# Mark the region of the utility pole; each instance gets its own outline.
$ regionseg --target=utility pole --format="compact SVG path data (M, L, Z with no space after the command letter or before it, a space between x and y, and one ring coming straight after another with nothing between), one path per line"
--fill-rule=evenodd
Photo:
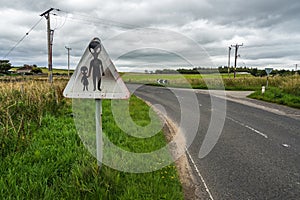
M70 77L70 71L69 73L70 69L70 50L72 50L72 48L65 46L66 50L67 48L68 54L68 77Z
M49 8L51 9L49 9L40 15L45 17L47 21L47 35L48 53L48 69L49 73L48 78L50 83L53 83L53 79L52 64L52 52L53 38L54 30L51 30L50 23L50 12L54 10L59 11L59 9Z
M230 61L231 51L231 47L229 47L228 60L228 77L230 77Z
M295 64L295 74L298 75L298 71L297 70L298 64Z
M243 46L243 43L241 44L232 45L230 46L235 48L235 56L234 71L234 79L236 76L236 69L238 54L238 50L240 46Z

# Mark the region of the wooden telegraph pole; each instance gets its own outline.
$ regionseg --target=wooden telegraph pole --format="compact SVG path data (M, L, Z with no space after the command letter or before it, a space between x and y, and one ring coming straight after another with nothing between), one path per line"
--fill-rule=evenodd
M70 77L70 50L72 50L72 48L65 46L66 50L67 48L68 54L68 77Z
M54 30L51 30L50 19L50 15L51 11L55 10L57 11L61 11L58 9L51 8L49 9L40 15L45 17L47 21L47 35L48 53L48 69L49 73L48 75L48 79L50 83L53 83L53 79L52 64L52 52L53 38Z
M231 51L231 47L229 47L228 60L228 77L230 77L230 61Z
M243 44L235 44L237 45L232 45L230 46L235 48L235 56L234 71L234 79L236 76L236 69L238 54L238 50L240 46L243 46Z

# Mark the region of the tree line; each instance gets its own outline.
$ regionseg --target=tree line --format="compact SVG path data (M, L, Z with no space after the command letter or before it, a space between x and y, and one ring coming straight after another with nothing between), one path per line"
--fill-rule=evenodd
M13 67L10 62L9 60L0 60L0 73L3 74L9 74L9 70ZM38 66L34 64L35 65L30 66L32 67L31 73L35 74L42 73L42 69L40 68L38 68ZM25 63L24 67L29 66L31 65L26 65Z
M156 70L155 73L158 74L178 74L176 73L185 74L206 74L219 73L224 74L229 72L230 73L234 73L234 68L230 67L228 71L228 67L208 68L204 68L198 67L196 68L188 69L180 68L175 70L171 69ZM237 73L247 73L257 77L261 76L265 76L267 75L264 69L253 68L243 67L237 67L236 70ZM275 69L273 69L270 75L278 75L282 76L293 75L297 72L293 70L292 71L283 69L279 70ZM298 75L300 72L300 70L298 70Z

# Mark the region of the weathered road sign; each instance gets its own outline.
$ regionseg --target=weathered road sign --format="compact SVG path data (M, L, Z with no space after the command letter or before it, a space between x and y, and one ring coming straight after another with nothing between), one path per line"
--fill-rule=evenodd
M89 44L84 53L70 80L67 85L63 93L65 97L72 98L78 98L101 99L126 99L130 97L130 94L126 86L122 80L113 63L109 57L106 51L101 42L99 38L94 38Z
M101 43L100 39L94 38L89 44L84 53L80 61L68 83L63 93L64 97L72 98L95 99L95 106L96 135L95 139L96 141L97 155L98 165L100 168L102 161L103 156L102 123L102 99L126 99L130 97L130 94L126 86L122 80L113 63L109 57L105 49Z
M265 68L265 71L267 74L268 75L272 72L273 68Z
M273 68L265 68L265 72L267 73L267 79L266 88L268 88L268 82L269 74L272 72Z

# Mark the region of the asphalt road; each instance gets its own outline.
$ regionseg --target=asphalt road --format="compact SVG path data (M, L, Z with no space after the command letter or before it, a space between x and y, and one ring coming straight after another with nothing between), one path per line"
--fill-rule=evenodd
M135 91L136 85L128 85L129 90L134 91L134 94L151 103L161 105L164 109L168 118L169 118L184 130L185 137L192 141L188 148L187 154L190 156L190 164L198 181L203 183L200 187L207 187L205 199L300 199L300 120L286 116L278 115L268 111L244 105L236 102L230 101L225 102L226 108L224 117L223 105L225 100L220 98L211 97L207 94L196 93L192 90L171 89L146 86L141 86ZM220 127L222 128L220 134L214 132L213 139L217 139L216 143L208 155L199 159L199 152L201 147L205 142L205 138L209 130L217 132ZM196 128L196 134L195 139L192 133ZM197 102L193 99L193 95L196 96Z

